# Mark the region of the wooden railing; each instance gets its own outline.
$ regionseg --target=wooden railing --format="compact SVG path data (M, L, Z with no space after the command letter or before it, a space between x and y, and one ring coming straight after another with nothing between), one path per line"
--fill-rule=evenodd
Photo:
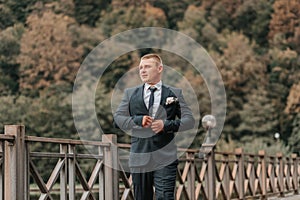
M25 136L25 130L24 126L5 126L5 134L0 137L1 143L0 184L1 182L0 193L0 199L9 200L36 199L59 199L63 200L88 199L118 199L118 191L117 172L113 170L114 156L113 154L114 150L110 145L113 140L112 135L107 135L104 140L111 140L100 142L62 139ZM88 159L88 165L93 167L89 171L89 176L82 170L82 163L87 162ZM31 151L30 148L39 143L41 151L35 152ZM49 152L42 151L44 146L50 146L53 151ZM45 171L50 171L51 173L45 175ZM97 185L96 191L93 187ZM41 159L46 159L43 163Z
M131 177L124 164L128 159L127 155L122 155L120 151L131 147L127 144L117 144L116 135L104 135L101 142L25 136L25 126L5 126L5 134L0 135L0 199L10 200L35 199L103 199L107 200L124 199L134 199L132 181ZM190 200L207 199L211 200L218 199L266 199L273 196L284 196L292 193L297 194L299 190L300 172L299 157L293 154L288 158L279 153L275 156L266 155L265 151L260 151L256 154L246 154L241 148L231 153L211 151L199 159L198 150L188 149L179 149L182 154L179 159L179 164L177 172L176 199ZM51 147L50 151L46 151L47 147ZM39 150L32 151L33 147Z

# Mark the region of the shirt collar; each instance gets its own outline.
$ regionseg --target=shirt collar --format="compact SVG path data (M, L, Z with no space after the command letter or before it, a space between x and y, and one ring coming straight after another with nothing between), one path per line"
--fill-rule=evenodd
M149 87L153 86L157 88L157 90L160 90L162 86L162 81L159 81L158 83L154 85L150 85L147 83L145 83L145 89L146 91L150 88Z

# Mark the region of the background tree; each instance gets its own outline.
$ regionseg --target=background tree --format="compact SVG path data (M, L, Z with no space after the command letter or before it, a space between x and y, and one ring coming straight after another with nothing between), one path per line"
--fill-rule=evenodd
M14 16L12 11L9 6L3 3L0 3L0 30L1 30L13 25L17 20L16 20L15 16Z
M213 5L210 11L210 16L211 22L218 31L219 32L220 32L224 29L226 29L233 30L234 28L232 19L234 14L241 4L242 1L240 0L233 1L229 0L223 0L219 1L214 1L217 3L213 4Z
M43 97L36 99L22 95L18 96L6 96L0 98L1 105L6 105L0 107L0 112L5 114L0 114L0 122L1 120L0 129L2 134L4 130L4 124L23 124L26 126L26 130L27 134L36 136L49 137L76 138L76 131L73 124L73 120L71 112L71 98L68 97L67 94L61 93L61 95L56 94L55 96L44 95Z
M171 0L158 0L153 2L153 6L156 7L161 8L164 12L166 16L168 23L168 27L172 29L177 29L177 22L182 20L186 11L187 7L195 1L188 0L178 1L175 2Z
M28 27L23 34L21 42L21 53L17 61L21 64L20 68L20 72L22 75L20 78L20 87L23 89L43 89L52 86L58 87L61 85L67 85L71 87L80 64L82 53L82 47L73 45L72 35L69 31L69 27L76 24L73 18L59 14L54 14L51 10L47 10L42 13L34 13L29 16L27 20L27 25Z
M19 76L19 65L16 60L16 59L20 52L20 42L21 36L24 30L24 28L22 24L16 24L15 26L6 28L6 29L1 32L0 33L0 95L8 95L17 93L19 88L18 80Z
M287 104L285 110L288 113L293 114L300 113L300 92L299 94L300 88L300 82L296 83L291 87L291 89L289 95L287 99Z
M253 99L250 100L248 95L253 94L259 88L264 88L267 83L267 77L265 76L266 66L260 61L260 57L256 55L253 49L256 43L250 43L249 39L242 34L232 32L234 33L226 33L224 37L220 37L220 43L223 44L220 48L222 53L215 52L211 54L220 70L225 85L227 98L227 115L224 129L224 133L232 135L232 138L235 139L241 136L241 132L237 131L237 129L243 122L247 116L243 116L241 115L246 103L252 101ZM266 122L263 116L259 116L262 121Z
M188 35L194 39L202 44L203 43L202 30L205 25L207 22L205 18L205 11L200 8L193 5L190 5L187 9L184 15L184 17L182 21L178 22L178 27L180 31Z
M270 22L270 30L269 34L270 40L274 42L274 39L276 42L276 40L284 45L290 46L290 47L299 49L299 43L295 44L295 40L299 42L300 20L300 4L299 0L288 0L290 1L275 0L273 7L274 11L272 15L272 18ZM281 42L277 40L282 40Z
M300 88L300 82L296 83L292 86L289 94L287 100L287 104L285 110L285 112L289 114L289 116L288 120L291 121L291 133L288 143L292 151L297 153L300 154L300 145L299 147L300 138L300 92L299 94Z
M291 137L291 132L293 125L293 118L296 116L292 113L286 112L283 111L287 111L286 105L288 105L288 98L289 94L292 90L292 86L297 83L300 77L299 71L298 56L299 55L297 51L289 49L282 49L275 47L269 49L267 56L266 63L268 63L268 70L269 82L268 86L269 94L269 98L272 99L273 104L280 115L278 115L279 125L278 130L281 134L283 139L287 142L289 137Z
M99 0L95 1L91 0L87 0L83 1L79 0L74 0L75 9L74 10L74 16L77 22L81 24L86 24L94 27L101 14L101 11L106 9L111 2L111 0Z
M273 140L274 135L277 131L278 125L278 114L272 101L268 98L268 94L266 90L262 87L257 90L251 91L251 93L247 94L241 110L239 114L241 121L239 125L236 129L239 135L249 135L263 137L261 136L272 138Z
M248 37L251 40L253 40L262 47L268 48L268 41L269 25L271 18L272 9L272 5L271 1L262 0L253 0L251 1L243 1L241 5L237 8L233 16L232 15L234 29L237 31L242 31L244 35Z
M165 13L160 8L156 8L147 3L143 6L139 7L132 6L126 7L118 7L103 13L99 20L98 25L103 31L104 35L107 37L109 37L120 32L135 28L142 27L165 27L167 24Z
M1 4L5 6L13 13L13 17L9 19L11 20L13 19L17 22L23 23L25 22L27 17L32 11L32 6L36 3L40 1L38 0L26 0L22 1L14 0L7 0L5 1ZM46 2L49 0L43 0L40 2Z
M299 144L300 138L300 115L298 112L292 120L292 126L291 135L288 140L288 146L290 147L290 151L297 153L299 156L300 154L300 148Z

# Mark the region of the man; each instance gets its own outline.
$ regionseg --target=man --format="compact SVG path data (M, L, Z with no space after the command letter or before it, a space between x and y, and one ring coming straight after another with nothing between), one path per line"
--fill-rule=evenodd
M147 54L141 58L139 66L139 75L144 84L136 87L127 89L119 106L114 115L114 119L117 126L123 130L132 130L130 158L129 159L129 166L131 170L134 189L134 195L136 200L153 200L153 185L155 188L155 196L157 200L173 200L176 180L177 160L177 148L175 144L174 137L175 132L187 130L193 128L195 121L191 111L184 100L181 89L170 87L163 84L161 80L163 69L162 61L159 55L155 54Z

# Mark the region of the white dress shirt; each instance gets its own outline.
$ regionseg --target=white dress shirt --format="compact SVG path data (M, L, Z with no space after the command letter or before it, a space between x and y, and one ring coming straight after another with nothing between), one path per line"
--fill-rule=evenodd
M146 105L148 109L151 92L149 88L151 87L155 87L157 88L154 93L154 100L152 116L150 116L154 118L157 111L159 107L161 99L162 83L162 81L161 81L154 85L150 85L147 83L145 83L144 88L144 99L145 105Z

